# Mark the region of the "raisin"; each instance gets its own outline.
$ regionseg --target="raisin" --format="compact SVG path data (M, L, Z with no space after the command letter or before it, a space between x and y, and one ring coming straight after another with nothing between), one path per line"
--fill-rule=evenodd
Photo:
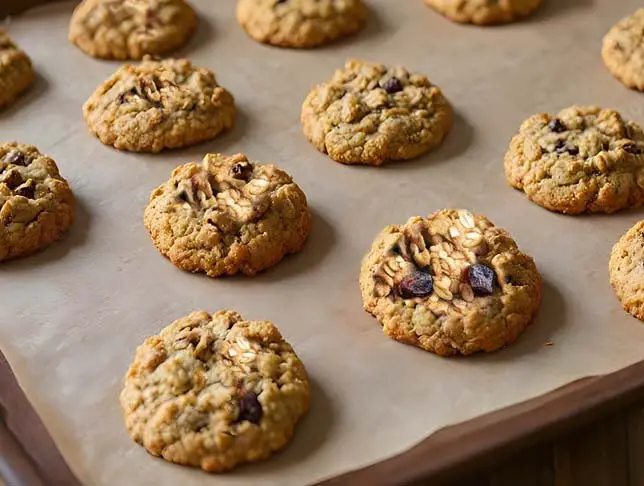
M9 152L3 157L3 161L7 162L7 163L20 166L24 166L28 165L31 161L31 157L27 157L21 152L16 150L12 150L14 151Z
M238 163L234 164L231 168L231 176L235 179L248 181L252 173L253 169L252 165L247 162L242 163Z
M14 189L23 184L24 180L20 174L17 170L12 170L14 171L9 172L7 176L5 177L3 181L9 189Z
M554 118L549 122L547 126L549 130L556 133L560 133L566 130L567 129L565 125L560 119L556 118Z
M400 80L395 77L393 77L380 84L381 86L387 93L392 94L403 90L403 86Z
M34 199L35 191L35 186L32 180L18 187L15 191L15 195L22 196L29 199Z
M555 148L555 152L559 154L566 153L566 152L571 155L576 155L579 153L579 149L576 147L569 145L566 144L563 140L559 140L556 144L554 148Z
M621 148L627 152L633 154L642 154L642 149L635 144L633 143L627 143Z
M433 278L429 273L422 271L416 271L407 276L402 279L398 287L398 292L401 297L405 299L420 297L425 297L431 294L433 290Z
M247 392L239 401L239 410L238 421L249 421L256 424L260 422L263 412L260 402L258 400L258 395L253 392Z
M496 275L493 269L483 264L478 263L472 265L468 268L467 275L468 282L475 295L480 296L486 296L490 295L494 292L494 288L496 281Z

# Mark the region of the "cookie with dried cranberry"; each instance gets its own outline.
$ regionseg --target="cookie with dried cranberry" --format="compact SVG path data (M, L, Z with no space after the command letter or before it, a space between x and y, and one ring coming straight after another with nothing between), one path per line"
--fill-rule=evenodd
M14 102L17 97L29 87L33 80L34 76L31 60L25 52L19 48L3 30L0 30L0 108L6 107Z
M225 89L219 85L212 71L193 65L188 59L167 59L159 61L146 59L137 65L126 64L121 67L93 93L83 107L84 118L89 129L101 142L121 150L156 153L162 150L189 146L215 137L222 132L232 127L235 117L234 97Z
M622 235L618 242L613 246L609 262L609 272L611 284L624 309L637 318L644 321L644 287L643 283L644 241L644 221L640 221L630 228L626 233Z
M633 89L644 91L644 8L641 8L629 16L624 18L611 28L603 39L602 56L604 62L610 73L626 86Z
M311 229L311 218L305 194L287 173L274 165L250 161L242 154L227 156L220 154L207 154L201 164L189 163L175 169L170 179L153 192L144 215L144 223L158 250L176 266L187 271L204 273L212 277L238 274L253 275L278 263L288 254L300 251Z
M543 0L503 0L499 1L479 0L425 0L426 4L438 12L455 22L462 23L469 23L484 26L512 22L517 21L528 16L540 6Z
M220 311L212 315L202 310L175 321L138 347L134 360L126 375L120 401L125 423L130 436L151 454L172 462L201 468L209 472L223 472L243 463L259 461L285 446L292 436L297 423L309 408L309 382L305 368L293 349L272 322L244 320L236 311Z
M386 334L396 340L413 345L442 356L467 355L481 351L492 352L514 342L529 324L539 307L541 299L541 277L532 258L521 252L508 233L483 216L476 216L468 211L445 209L426 217L412 217L404 225L390 225L379 234L362 262L360 277L360 287L365 310L377 318Z
M137 60L148 54L153 55L161 55L180 47L188 41L196 29L197 17L194 10L183 0L83 0L75 9L70 22L69 31L69 40L90 56L103 59L128 60Z
M412 159L440 145L452 125L453 116L451 107L439 88L422 75L411 73L402 67L388 67L381 64L350 60L345 65L343 69L337 70L331 80L313 88L305 100L301 111L301 122L305 136L319 150L335 161L347 164L364 164L378 166L386 162Z
M621 209L640 207L644 202L644 132L638 124L625 120L616 111L594 107L583 107L573 106L553 115L543 113L532 116L524 122L512 140L505 157L505 174L510 185L525 192L529 199L547 209L567 214L592 213L612 213Z
M42 154L34 146L12 143L0 143L0 261L27 255L48 246L63 236L74 221L75 199L67 182L60 174L56 163L50 158Z
M362 0L237 0L237 20L249 36L260 42L281 47L300 48L308 48L330 43L340 38L355 34L363 28L367 15L367 9Z

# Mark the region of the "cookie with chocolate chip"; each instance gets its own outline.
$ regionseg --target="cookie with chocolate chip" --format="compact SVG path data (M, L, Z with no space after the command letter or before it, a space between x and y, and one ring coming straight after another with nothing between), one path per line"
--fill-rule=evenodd
M90 56L103 59L128 60L142 59L144 55L161 55L184 45L191 37L197 27L197 17L193 9L183 0L83 0L75 9L70 22L69 31L69 40Z
M584 107L572 106L554 115L543 113L532 116L524 122L512 140L505 157L505 174L510 185L525 192L530 200L550 210L568 214L591 213L611 213L622 209L638 207L644 205L644 132L638 124L625 120L616 111L594 107Z
M125 384L119 398L128 434L151 454L172 462L201 468L209 472L223 472L241 464L263 460L286 445L293 435L296 424L309 408L309 382L305 368L293 349L272 322L244 320L236 311L220 311L212 315L202 310L175 321L139 346L125 378Z
M455 22L462 23L469 23L484 26L512 22L517 21L528 16L540 6L543 0L504 0L500 1L478 0L425 0L426 4L438 12Z
M315 87L306 98L302 107L301 120L305 136L319 150L335 161L347 164L364 164L377 166L386 162L412 159L440 145L452 125L453 116L451 107L440 89L423 75L412 73L401 67L388 67L381 64L350 60L345 65L343 69L337 70L331 80Z
M640 8L630 16L624 18L611 28L603 39L602 56L604 62L610 73L626 86L633 89L644 91L644 8Z
M3 30L0 30L0 108L6 107L14 102L17 97L29 87L33 80L34 76L31 60L25 52L19 48Z
M232 127L235 117L234 97L225 89L219 85L212 71L195 66L187 59L168 59L160 61L147 59L137 65L123 65L95 91L83 107L84 118L89 129L103 143L121 150L156 153L162 150L189 146L215 137L223 131Z
M611 285L625 310L640 320L644 321L644 285L642 285L644 273L644 221L640 221L634 225L625 233L621 237L617 243L613 246L609 262L609 272Z
M207 154L201 164L189 163L175 169L170 179L153 192L144 215L144 223L158 250L176 266L187 271L204 273L212 277L238 274L253 275L278 263L285 256L301 249L311 229L311 219L305 194L286 172L273 165L250 161L242 154L227 156L220 154Z
M36 147L15 142L0 144L0 261L28 255L51 244L62 237L73 223L75 208L75 199L67 182L60 174L56 163L50 158L40 153Z
M362 0L237 0L237 18L239 23L252 38L260 42L281 47L308 48L330 43L340 38L354 34L363 28L367 15L367 10Z
M481 351L492 352L514 342L529 324L539 307L541 299L541 277L532 258L521 252L515 242L505 230L497 227L488 219L465 210L445 209L426 217L412 217L404 225L390 225L379 234L362 262L359 280L364 308L380 322L385 334L396 340L413 345L442 356L467 355Z

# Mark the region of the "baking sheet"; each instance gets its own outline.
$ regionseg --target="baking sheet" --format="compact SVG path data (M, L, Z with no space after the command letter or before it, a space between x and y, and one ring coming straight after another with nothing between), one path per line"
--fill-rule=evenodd
M254 484L288 486L306 484L383 459L406 449L438 429L538 395L583 376L611 372L643 359L644 325L624 313L608 285L607 255L620 234L644 215L644 210L605 216L568 217L544 211L505 184L502 160L510 138L523 120L536 111L554 111L572 104L597 104L618 109L626 117L644 124L643 95L625 89L605 71L600 56L601 37L614 22L640 6L637 0L550 0L534 18L521 24L486 29L453 25L417 1L368 0L373 13L364 33L330 47L306 51L282 50L259 45L247 38L234 20L234 1L193 0L201 16L200 32L183 53L215 71L221 83L235 95L240 114L235 130L209 143L153 156L121 153L100 144L87 132L80 112L83 101L119 64L90 59L65 41L72 3L41 7L11 21L7 29L33 58L39 79L33 89L11 109L0 113L0 138L34 144L55 158L79 200L78 220L68 238L42 253L0 266L0 343L27 394L76 474L87 485L140 484ZM197 309L236 309L247 317L274 320L305 362L312 380L312 407L291 446L270 460L215 477L153 458L127 437L117 402L122 380L138 343L175 319ZM535 323L516 345L501 352L462 359L443 359L385 338L378 323L362 310L357 280L360 260L381 227L445 207L464 207L483 214L510 231L524 251L534 256L545 281L543 306ZM304 251L256 278L211 279L179 271L158 254L141 223L148 194L180 164L212 151L245 153L253 159L276 162L290 172L308 195L316 226ZM400 65L426 74L444 90L456 109L456 125L441 148L415 161L376 168L342 166L329 160L304 140L299 123L300 106L310 87L324 80L350 56Z

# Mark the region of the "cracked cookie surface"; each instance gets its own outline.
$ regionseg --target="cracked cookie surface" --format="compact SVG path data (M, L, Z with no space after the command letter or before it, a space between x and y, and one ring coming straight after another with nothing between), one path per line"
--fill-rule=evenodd
M55 162L50 158L42 154L34 146L12 143L0 143L0 261L27 255L45 247L59 239L73 223L75 207L75 200L69 185L61 175Z
M69 27L69 40L90 56L103 59L126 60L131 59L135 60L142 59L144 55L160 55L180 47L187 42L197 27L197 18L195 12L184 0L85 0L75 8Z
M621 209L639 207L644 203L644 133L638 124L623 119L620 114L612 110L595 107L579 107L575 106L563 110L554 116L545 113L534 115L524 122L512 140L505 157L505 174L510 185L525 192L530 200L550 210L568 214L591 213L611 213Z
M495 226L486 217L474 215L466 210L441 210L426 218L412 217L404 225L390 225L379 234L362 262L360 277L360 286L365 310L377 318L383 327L384 333L394 339L443 356L460 354L467 355L481 351L492 352L515 341L531 321L541 302L541 279L533 259L521 252L506 231Z
M232 95L217 83L215 76L210 70L195 66L187 59L169 59L157 61L147 59L137 65L125 65L120 68L93 93L83 108L84 117L90 131L97 136L102 143L113 146L118 149L136 152L158 152L164 149L184 147L213 138L223 131L232 127L235 116L234 100Z
M455 22L462 23L470 23L478 25L491 25L516 21L521 19L529 15L540 6L543 0L430 0L425 0L425 3L438 12Z
M198 467L210 472L223 472L239 464L261 460L285 446L293 434L296 424L309 408L309 381L303 364L275 326L270 321L247 321L234 311L220 311L212 315L202 310L175 321L138 347L134 360L126 375L120 401L127 429L131 437L150 453L171 462Z
M640 221L633 226L624 234L612 248L609 264L610 281L613 288L624 309L637 318L644 321L644 221Z
M359 31L364 26L367 14L367 10L362 0L237 0L237 18L239 23L252 38L260 42L282 47L305 48L326 44Z
M34 76L31 60L23 50L19 49L9 36L2 30L0 30L0 109L13 103L18 96L32 83Z
M144 215L144 223L157 248L179 268L194 272L203 272L212 277L238 274L253 275L278 263L285 255L300 251L311 229L311 219L305 195L288 174L274 165L251 162L241 153L229 157L221 154L207 154L201 164L189 163L175 169L171 178L152 193Z
M644 91L644 7L629 16L621 20L609 30L603 40L602 55L605 65L614 77L630 88Z
M329 82L316 86L309 94L303 104L301 118L304 134L315 147L335 161L347 164L380 165L387 161L404 160L414 158L438 146L451 128L453 116L450 105L438 87L430 83L427 77L409 72L401 67L389 68L381 64L350 60L343 69L337 70Z

